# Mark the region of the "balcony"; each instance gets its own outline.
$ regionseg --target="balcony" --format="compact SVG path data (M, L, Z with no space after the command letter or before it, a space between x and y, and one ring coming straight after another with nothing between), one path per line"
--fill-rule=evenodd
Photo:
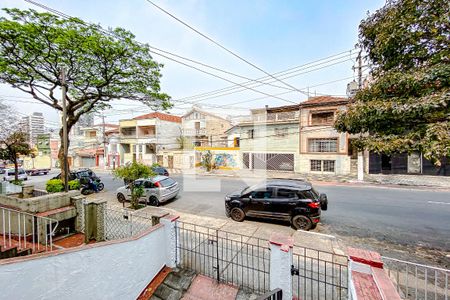
M203 136L207 135L207 130L204 128L200 128L202 129L183 129L183 135L186 136Z

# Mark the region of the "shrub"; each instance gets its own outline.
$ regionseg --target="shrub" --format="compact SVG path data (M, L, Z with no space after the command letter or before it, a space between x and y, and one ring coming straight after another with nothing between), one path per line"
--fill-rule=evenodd
M62 192L64 189L64 185L62 180L60 179L52 179L46 182L46 191L50 193Z
M79 180L75 179L76 180L72 180L68 182L69 188L69 190L76 190L80 189L80 184Z
M23 186L24 185L22 180L12 180L11 183L18 186Z

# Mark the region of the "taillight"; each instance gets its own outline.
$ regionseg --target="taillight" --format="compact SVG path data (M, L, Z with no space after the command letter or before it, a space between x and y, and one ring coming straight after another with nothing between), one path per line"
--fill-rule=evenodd
M153 184L155 185L153 186L157 187L161 187L161 186L159 182L157 182Z
M309 207L314 208L319 208L320 206L320 202L311 202L307 204Z

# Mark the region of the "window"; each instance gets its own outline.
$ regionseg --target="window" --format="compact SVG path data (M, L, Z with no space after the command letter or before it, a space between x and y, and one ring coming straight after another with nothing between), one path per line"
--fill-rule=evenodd
M323 161L319 160L312 160L310 161L311 165L311 171L321 171L321 162Z
M248 136L248 138L253 139L254 139L254 129L250 129L252 130L248 130L247 134Z
M164 179L159 182L162 187L168 187L174 184L175 184L175 180L174 180L171 178L168 178Z
M240 147L240 138L239 137L235 137L234 140L234 147Z
M309 152L337 152L337 138L333 138L335 139L309 139L308 144L309 142L309 146L308 148Z
M311 171L316 171L331 172L335 172L335 160L310 160L310 167Z
M252 191L251 196L256 199L268 199L273 197L273 190L272 189L268 189L264 190Z
M311 125L329 125L333 123L334 119L334 112L314 112L316 113L311 113Z
M286 189L278 189L277 194L277 198L298 198L296 192L292 190Z
M287 135L288 133L288 128L275 128L275 136L278 137L283 137Z
M314 193L313 194L311 190L305 190L298 193L298 194L301 199L318 199Z
M122 144L123 149L124 153L130 153L130 144Z
M150 181L145 181L144 184L144 188L150 189L148 188L154 188L154 184Z
M323 163L323 171L326 172L334 172L335 170L335 161L333 160L324 160Z

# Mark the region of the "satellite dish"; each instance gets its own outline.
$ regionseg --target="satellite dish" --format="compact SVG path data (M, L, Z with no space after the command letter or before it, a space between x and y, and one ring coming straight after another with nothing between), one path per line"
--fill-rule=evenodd
M354 97L357 91L359 90L358 85L355 80L354 80L347 84L347 88L346 93L349 98L350 98Z

